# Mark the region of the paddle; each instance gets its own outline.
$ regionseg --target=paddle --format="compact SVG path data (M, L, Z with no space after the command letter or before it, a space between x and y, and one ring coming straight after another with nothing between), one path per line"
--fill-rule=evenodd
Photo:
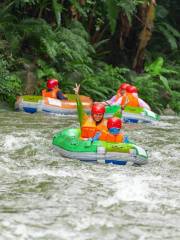
M80 88L80 84L77 84L76 82L75 86L76 87L72 89L74 90L76 96L77 110L79 123L80 125L81 128L82 126L84 112L82 104L80 100L79 92Z
M101 132L99 130L92 139L89 140L91 140L91 144L95 143L93 142L99 140L100 135L101 137Z

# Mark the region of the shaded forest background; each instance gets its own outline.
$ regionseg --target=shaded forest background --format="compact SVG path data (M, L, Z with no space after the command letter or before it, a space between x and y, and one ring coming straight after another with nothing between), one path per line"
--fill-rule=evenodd
M180 1L176 0L73 0L1 0L0 8L0 100L13 104L17 95L24 94L30 94L39 95L44 87L47 79L51 77L58 78L63 92L71 93L76 82L81 84L81 94L90 96L96 100L105 100L115 94L121 82L128 82L138 87L140 97L147 101L155 111L161 112L168 107L180 113L180 52L179 48L180 40Z

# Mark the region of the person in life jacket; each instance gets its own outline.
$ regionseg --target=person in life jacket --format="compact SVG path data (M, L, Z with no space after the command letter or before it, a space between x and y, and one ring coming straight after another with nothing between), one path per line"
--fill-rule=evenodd
M122 96L126 93L127 89L130 85L131 84L126 83L122 83L124 84L121 84L117 92L120 96Z
M139 107L146 108L146 109L151 110L150 106L143 100L142 99L138 97L138 89L134 86L131 86L127 87L127 92L131 94L138 99L138 103Z
M122 110L127 106L135 107L139 107L139 104L138 97L133 95L131 91L132 86L130 85L128 86L127 86L125 91L123 95L124 96L122 96L116 101L116 105L121 105Z
M107 126L108 130L106 138L107 143L108 142L115 142L119 143L124 142L124 135L121 131L122 125L122 121L121 119L116 117L111 117L113 118L109 118L107 122Z
M103 102L107 105L118 105L118 103L117 103L120 98L126 93L126 88L131 85L127 84L129 83L122 83L117 91L117 94L114 96L109 100L105 102Z
M136 87L131 85L127 87L127 92L130 93L134 96L138 98L138 91Z
M103 104L97 103L95 104L93 104L91 111L91 116L89 116L86 114L84 114L83 119L83 121L81 129L81 137L84 138L91 138L95 137L96 133L103 131L107 131L107 121L108 120L104 119L105 107Z
M91 115L89 116L86 114L83 108L79 95L79 91L80 85L77 85L76 83L76 87L74 89L76 96L78 114L81 130L81 138L86 139L93 138L96 134L97 132L102 131L107 131L107 121L108 120L104 119L105 108L104 104L100 103L94 103L91 110Z
M108 142L122 143L125 142L127 143L128 141L128 137L124 135L125 134L121 132L122 124L122 120L120 118L116 117L112 117L107 120L107 129L109 130L105 131L97 132L97 133L94 138L92 138L93 141L100 140Z
M45 97L53 98L61 100L67 100L67 99L62 92L60 88L59 90L58 84L59 84L57 79L48 79L47 82L47 91L46 89L42 90L42 96Z

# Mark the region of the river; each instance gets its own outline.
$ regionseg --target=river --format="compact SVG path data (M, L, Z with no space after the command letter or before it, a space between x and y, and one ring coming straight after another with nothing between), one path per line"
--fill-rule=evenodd
M164 116L161 121L154 125L136 125L124 127L131 140L148 150L149 156L149 163L140 167L93 164L80 162L72 159L64 159L52 148L52 138L55 133L68 126L73 127L78 126L76 119L52 115L38 114L32 115L20 112L13 112L4 110L0 112L0 239L5 240L101 240L175 240L180 240L180 153L179 149L180 143L180 118L171 116Z

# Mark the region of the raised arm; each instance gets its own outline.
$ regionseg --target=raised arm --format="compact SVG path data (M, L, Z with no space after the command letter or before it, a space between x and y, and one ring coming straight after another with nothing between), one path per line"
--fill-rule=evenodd
M80 88L80 84L75 83L77 84L76 85L74 89L73 89L75 93L76 97L77 108L78 118L80 125L81 128L83 123L83 122L87 115L84 110L79 94Z

